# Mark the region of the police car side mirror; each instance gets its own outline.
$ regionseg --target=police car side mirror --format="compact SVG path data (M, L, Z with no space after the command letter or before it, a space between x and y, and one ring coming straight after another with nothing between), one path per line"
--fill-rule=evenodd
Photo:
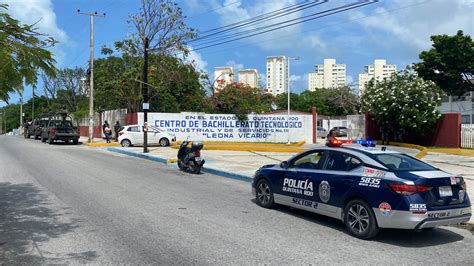
M280 163L280 167L286 169L287 169L289 165L287 161L284 161Z

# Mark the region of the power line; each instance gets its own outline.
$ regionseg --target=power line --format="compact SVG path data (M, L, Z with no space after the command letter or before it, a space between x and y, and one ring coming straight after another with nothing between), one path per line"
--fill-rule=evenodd
M205 33L214 32L196 39L197 40L203 39L207 37L215 35L220 33L229 31L235 29L240 28L254 24L257 24L293 13L302 10L318 5L328 2L328 0L324 0L321 2L319 1L307 3L302 2L297 4L292 5L279 9L251 18L234 23L221 27L216 28L202 32L201 33Z
M361 7L367 5L375 3L377 1L366 1L364 2L357 2L349 5L345 5L345 6L349 6L344 8L340 7L331 10L335 10L331 12L330 13L321 15L315 17L311 17L314 16L310 14L311 18L306 19L292 23L287 25L281 26L260 32L255 33L236 38L229 40L216 43L201 47L195 48L191 51L195 51L204 49L231 42L259 35L280 29L303 23L309 21L328 16L343 12L349 10ZM282 23L278 23L276 24L280 24ZM283 22L286 23L288 22ZM276 25L271 25L274 26Z
M235 1L217 8L204 11L194 15L195 16L187 17L185 18L189 19L194 18L210 12L212 12L225 8L225 7L233 5L237 3L239 3L242 1L238 0L240 1Z
M298 18L285 21L253 29L226 35L227 36L221 37L217 36L212 39L214 39L218 38L219 41L223 40L244 35L274 27L280 25L286 24L294 21L303 20L303 19L312 17L319 16L322 14L330 12L347 7L358 5L361 4L356 2L354 3L353 3L341 6L323 11L322 11L305 16ZM208 44L214 42L212 41L201 43L197 45L203 45Z
M263 43L281 39L283 38L287 38L303 33L305 33L317 31L327 28L331 27L336 26L350 22L360 20L379 15L384 14L395 12L412 7L422 5L432 1L433 0L426 0L428 1L420 2L415 4L404 6L397 8L388 10L370 15L368 15L352 19L337 23L334 23L326 26L308 30L292 34L288 34L283 36L279 36L278 38L274 38L266 39L262 41L254 42L237 46L210 52L205 52L205 54L215 54L219 53L226 52L229 50L235 50L235 49L244 47L252 45L259 43ZM190 50L193 51L195 50Z

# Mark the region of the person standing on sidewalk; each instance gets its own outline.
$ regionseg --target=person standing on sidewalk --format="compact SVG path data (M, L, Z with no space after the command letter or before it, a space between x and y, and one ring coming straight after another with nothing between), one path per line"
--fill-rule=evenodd
M119 122L120 121L116 121L116 124L114 125L115 139L117 141L118 141L119 133L121 126Z
M104 133L106 138L106 142L108 143L112 142L110 141L112 133L110 126L107 124L105 128Z
M102 126L104 137L105 139L107 137L105 133L106 126L107 128L109 125L107 121L108 120L105 120L103 125Z

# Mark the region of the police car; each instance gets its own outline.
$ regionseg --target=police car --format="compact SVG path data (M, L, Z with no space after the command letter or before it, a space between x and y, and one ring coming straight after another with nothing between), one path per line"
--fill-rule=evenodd
M363 239L373 238L381 228L415 229L418 230L432 228L437 226L458 224L468 222L471 216L470 201L466 192L466 185L463 177L452 175L405 154L374 147L371 141L356 141L356 143L344 143L340 140L335 140L327 147L316 148L300 153L278 165L264 165L256 172L252 184L252 190L258 205L270 209L276 204L285 205L332 217L342 221L351 235Z

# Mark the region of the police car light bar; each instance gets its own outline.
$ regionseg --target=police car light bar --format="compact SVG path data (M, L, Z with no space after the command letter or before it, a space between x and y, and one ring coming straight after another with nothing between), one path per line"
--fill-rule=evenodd
M341 144L357 144L361 145L365 147L375 147L375 142L371 140L342 140L334 139L330 141L328 141L326 145L330 147L339 147L343 145Z
M374 141L370 140L355 140L354 142L355 144L359 144L366 147L375 147L376 145Z

